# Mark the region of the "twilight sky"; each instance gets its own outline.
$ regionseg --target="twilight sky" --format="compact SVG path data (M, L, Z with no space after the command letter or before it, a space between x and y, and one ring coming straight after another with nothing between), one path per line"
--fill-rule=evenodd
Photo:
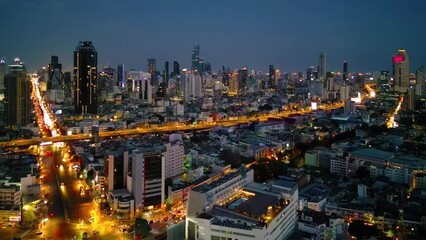
M228 66L232 69L246 66L250 69L267 71L269 64L273 64L283 72L294 71L305 71L308 66L317 65L319 52L324 51L327 56L327 70L341 71L343 60L349 61L349 71L360 71L391 70L391 57L400 48L405 48L410 56L410 69L413 73L420 65L426 65L426 0L420 0L207 0L74 0L70 1L58 0L0 0L0 57L5 57L9 63L17 56L26 63L30 70L35 70L49 63L51 55L57 55L67 70L71 70L73 62L73 52L79 41L92 40L98 52L98 66L101 67L107 63L114 67L119 63L124 62L126 67L146 71L147 58L157 58L157 69L163 70L165 61L177 58L183 68L190 66L192 48L195 43L200 44L200 56L211 63L213 70L218 70L223 65Z

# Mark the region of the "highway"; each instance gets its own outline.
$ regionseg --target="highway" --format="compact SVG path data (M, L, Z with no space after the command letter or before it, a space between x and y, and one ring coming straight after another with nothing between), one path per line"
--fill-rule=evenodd
M165 126L137 128L111 131L99 132L99 137L102 138L115 137L129 135L134 135L152 133L182 131L201 130L221 126L226 127L235 126L235 125L253 122L264 122L271 118L284 118L294 114L306 114L312 112L311 108L306 110L294 111L285 111L277 113L261 115L256 117L248 116L242 116L231 119L212 122L201 123L193 125L184 125L180 123L169 123ZM25 139L14 140L6 142L0 142L0 147L15 147L41 144L43 142L63 142L79 140L92 139L92 134L84 133L69 135L60 135L58 124L53 124L52 126L57 129L55 136L47 136L39 138ZM339 108L343 106L343 102L320 106L319 109L328 110Z

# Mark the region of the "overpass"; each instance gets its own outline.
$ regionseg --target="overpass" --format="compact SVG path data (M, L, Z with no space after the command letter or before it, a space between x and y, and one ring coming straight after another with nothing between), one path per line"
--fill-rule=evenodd
M202 123L194 125L183 125L179 123L169 123L168 125L159 127L148 127L132 129L128 129L111 131L99 132L99 137L102 138L114 137L130 135L137 135L151 133L182 131L201 130L212 128L220 126L227 127L234 126L239 124L255 122L264 122L268 120L268 118L282 118L287 117L292 114L307 114L313 111L309 109L310 110L288 111L271 114L263 115L257 117L247 116L241 116L233 120L224 120L208 123ZM5 142L0 142L0 147L12 147L25 146L39 144L43 142L65 142L70 141L92 139L92 134L75 134L73 135L60 135L49 137L13 140ZM328 110L339 108L343 106L342 102L320 106L319 109Z

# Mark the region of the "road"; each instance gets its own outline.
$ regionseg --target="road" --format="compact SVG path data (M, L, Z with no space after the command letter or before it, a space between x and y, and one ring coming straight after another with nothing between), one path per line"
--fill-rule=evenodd
M240 124L254 122L264 122L271 118L283 118L293 114L308 114L313 110L302 110L300 111L286 111L278 113L269 114L253 117L255 116L243 116L230 120L231 119L221 120L216 122L204 123L193 125L184 125L180 123L170 123L166 126L152 127L148 127L132 129L117 130L113 131L99 132L99 137L102 138L114 137L128 135L136 135L140 134L164 132L179 131L201 130L221 126L228 127ZM81 133L83 134L78 134L63 136L60 135L52 137L48 137L14 140L6 142L0 142L0 147L11 147L35 145L45 142L64 142L78 140L91 139L93 135ZM335 104L325 105L320 107L319 109L330 110L342 107L344 103L337 103Z

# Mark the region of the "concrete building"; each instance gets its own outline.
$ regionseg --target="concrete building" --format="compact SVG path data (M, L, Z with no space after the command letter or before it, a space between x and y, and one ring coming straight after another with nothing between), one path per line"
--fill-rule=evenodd
M409 61L409 57L405 50L403 49L399 49L401 50L398 50L397 54L393 56L393 66L394 86L394 90L398 92L404 93L408 91L410 78Z
M129 188L135 200L135 208L139 210L152 207L158 208L164 203L165 197L165 187L164 158L161 153L152 149L142 149L138 150L133 150L132 155L131 187Z
M296 225L296 209L298 197L298 190L296 182L283 181L279 181L269 186L253 183L253 170L243 168L234 172L228 174L209 184L205 184L192 189L187 203L186 238L189 239L287 239L294 229Z
M183 173L184 171L183 164L184 166L184 159L185 155L184 151L184 147L181 134L171 134L169 137L169 141L170 142L165 145L165 150L164 154L165 162L164 166L165 168L165 178L171 178L179 175Z

